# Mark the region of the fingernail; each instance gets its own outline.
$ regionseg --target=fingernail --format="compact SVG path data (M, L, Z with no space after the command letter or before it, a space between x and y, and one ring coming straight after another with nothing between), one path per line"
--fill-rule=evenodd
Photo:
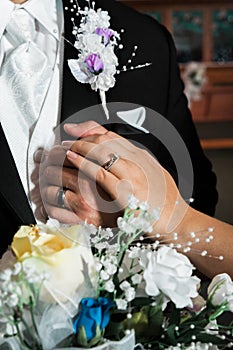
M38 163L42 163L45 160L46 156L45 151L41 148L40 148L34 152L33 157L34 161Z
M78 156L75 152L68 150L66 153L67 157L71 159L77 159L78 157Z
M62 141L62 146L64 146L64 147L69 149L72 145L74 142L75 141L66 140L64 141Z
M69 128L74 128L78 126L78 124L74 123L66 123L65 125L64 123L64 128L68 127Z

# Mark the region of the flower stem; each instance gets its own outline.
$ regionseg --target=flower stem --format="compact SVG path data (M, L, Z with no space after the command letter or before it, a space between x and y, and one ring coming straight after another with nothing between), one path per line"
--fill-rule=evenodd
M31 317L32 323L33 326L38 337L39 337L39 335L37 325L35 320L34 311L33 302L30 296L30 305L29 303Z
M28 333L31 339L33 339L33 344L32 342L33 347L29 347L30 349L32 348L36 350L42 350L42 346L29 327L27 323L24 319L22 316L21 321L25 328L27 333Z
M24 339L23 334L22 336L20 329L19 324L20 323L16 322L14 324L16 328L17 334L18 337L22 345L27 347L28 349L32 349L31 348Z

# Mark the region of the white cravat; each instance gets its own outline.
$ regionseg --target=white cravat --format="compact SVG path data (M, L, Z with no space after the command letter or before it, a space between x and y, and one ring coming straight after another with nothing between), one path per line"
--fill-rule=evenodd
M5 79L5 84L7 85L18 108L24 115L25 120L30 130L38 118L43 101L45 97L52 74L52 68L49 64L47 57L34 42L36 30L35 29L35 19L23 8L17 8L13 13L10 21L6 28L6 36L10 43L11 42L14 47L6 56L1 72L2 79Z
M34 168L33 153L40 147L48 148L54 143L53 130L59 120L59 98L61 94L62 63L63 51L63 43L60 39L63 28L63 15L62 0L29 0L20 6L14 4L8 0L0 0L1 4L0 17L0 120L10 148L23 185L30 202L30 197L29 192L35 186L31 181L30 176ZM24 114L15 101L10 90L1 74L1 70L6 61L6 58L14 48L13 42L9 40L6 31L7 26L10 21L13 12L17 11L22 7L34 18L36 23L35 32L35 42L42 52L47 56L49 63L53 70L44 100L40 109L36 122L31 129L25 119Z

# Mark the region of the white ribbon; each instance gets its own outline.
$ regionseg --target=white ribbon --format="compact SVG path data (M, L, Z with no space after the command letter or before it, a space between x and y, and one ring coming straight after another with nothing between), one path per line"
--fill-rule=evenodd
M134 330L131 330L129 334L127 334L124 338L119 341L113 341L105 340L107 341L103 344L99 346L93 347L92 350L123 350L121 349L130 350L134 350L136 345L135 344L135 334ZM12 337L2 341L0 339L0 350L4 350L4 347L7 343L8 347L7 350L25 350L19 343L16 337ZM86 350L85 348L75 347L54 348L48 347L43 345L43 350L49 350L47 349L54 350ZM56 331L56 335L59 335L59 328L57 328ZM50 343L50 345L52 344L54 339L52 339ZM53 327L53 331L56 328L51 326L51 330ZM69 330L69 327L66 329Z
M106 102L106 96L105 91L101 90L99 90L100 97L103 110L104 110L105 115L107 119L108 121L109 119L109 113Z
M5 338L1 338L0 336L0 350L5 350L3 349L12 350L24 350L20 345L17 338L15 337Z

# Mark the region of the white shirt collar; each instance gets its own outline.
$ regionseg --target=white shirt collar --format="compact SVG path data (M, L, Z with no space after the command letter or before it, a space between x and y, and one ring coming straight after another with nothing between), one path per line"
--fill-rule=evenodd
M53 21L55 8L56 4L56 0L29 0L20 6L25 8L32 15L53 35L56 39L59 39L59 34L57 29L54 25ZM0 23L0 40L7 25L11 17L11 14L15 7L20 5L15 5L12 1L8 0L1 0Z
M1 3L0 20L0 40L6 27L11 17L11 14L14 8L14 3L8 0L2 0Z

